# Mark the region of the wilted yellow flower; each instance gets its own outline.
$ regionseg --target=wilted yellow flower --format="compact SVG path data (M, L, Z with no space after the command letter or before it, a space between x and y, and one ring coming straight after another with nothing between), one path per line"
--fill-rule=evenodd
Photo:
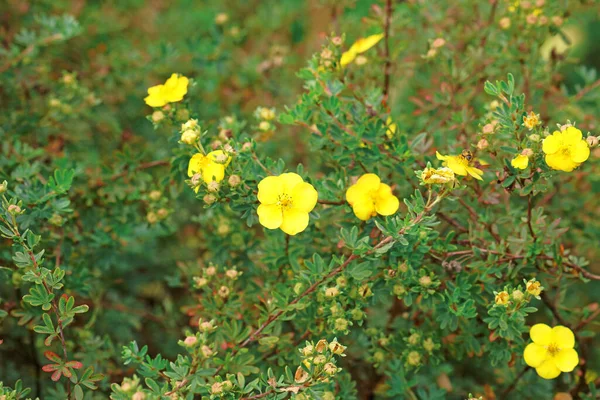
M532 111L523 117L523 121L522 125L524 126L531 131L532 130L536 127L541 124L541 122L539 118L539 114L536 114Z
M575 339L573 332L568 328L563 326L556 326L552 328L545 324L536 324L530 328L530 336L533 342L526 347L524 351L524 359L527 364L535 369L539 376L545 379L554 379L562 372L571 372L578 365L579 361L578 354L574 349Z
M463 150L461 154L456 156L448 155L450 156L445 156L436 151L436 157L440 160L444 161L443 165L451 169L455 174L463 176L469 175L475 178L475 179L482 180L483 171L475 167L471 166L471 164L474 158L471 152L467 150Z
M427 167L422 171L421 176L421 180L426 184L442 184L449 183L455 181L455 175L453 170L447 167L436 168L431 168Z
M571 126L563 131L555 131L552 135L547 137L543 140L542 149L546 155L545 160L549 167L553 169L568 172L572 171L589 158L590 150L587 142L582 137L582 132L576 128Z
M360 177L357 182L346 191L346 199L353 209L355 215L362 220L367 220L378 214L386 216L394 214L399 209L399 201L397 197L393 195L392 190L390 186L381 182L379 177L371 172Z
M187 77L177 74L172 74L170 78L164 84L153 86L148 89L148 96L144 99L147 105L154 107L161 107L169 103L181 101L187 92L188 85L189 81Z
M526 169L528 165L529 159L526 155L520 154L515 157L515 158L511 160L511 164L514 168L521 169L521 170Z
M279 228L284 232L290 235L295 235L305 230L309 222L309 214L316 205L318 198L318 194L312 185L304 181L298 174L292 173L285 173L278 176L269 176L263 179L258 185L258 199L260 204L257 210L260 224L269 229L275 229Z
M221 150L215 150L206 155L199 153L196 154L190 159L188 167L188 176L193 177L196 173L200 173L205 183L216 182L223 181L225 169L232 159ZM196 193L199 188L195 188Z
M349 50L343 53L340 62L341 66L344 67L349 64L355 60L358 54L365 52L377 44L385 35L383 34L375 34L377 35L372 35L365 38L360 38L351 46Z
M342 345L336 340L335 340L331 342L328 347L329 347L330 351L337 355L343 355L341 356L345 355L343 354L346 348L347 347Z
M510 296L509 296L508 292L504 291L497 293L495 297L495 303L498 305L507 305L509 301Z

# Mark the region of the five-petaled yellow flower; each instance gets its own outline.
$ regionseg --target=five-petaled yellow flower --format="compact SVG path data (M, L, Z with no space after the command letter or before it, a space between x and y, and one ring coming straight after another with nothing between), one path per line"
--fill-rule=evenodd
M346 199L353 209L354 214L361 220L367 220L379 214L385 216L393 215L399 208L399 201L397 197L393 195L392 190L390 186L381 182L379 176L369 173L361 176L356 183L349 188L346 192Z
M454 173L458 175L465 176L469 175L479 180L482 180L483 171L475 167L471 166L471 164L474 158L471 152L465 149L460 155L454 156L451 155L447 156L442 155L436 151L436 156L439 160L444 161L443 164L446 167L450 168Z
M578 354L574 349L575 339L573 332L568 328L563 326L556 326L552 328L545 324L536 324L530 328L530 336L533 342L526 347L524 351L524 359L527 364L535 369L539 376L545 379L554 379L562 372L571 372L578 365L579 361Z
M520 154L515 157L515 158L511 160L511 163L512 167L523 170L527 168L529 161L529 157L525 155L521 154Z
M223 180L224 178L225 169L231 160L231 157L221 150L215 150L206 155L199 153L196 154L190 159L188 167L188 176L191 177L198 173L201 174L202 180L207 184L214 181L219 182ZM196 187L194 191L198 192L198 187Z
M169 103L177 102L181 101L187 92L189 80L185 76L177 74L172 74L170 78L163 84L153 86L148 89L148 96L144 99L147 105L154 107L161 107Z
M587 160L590 154L590 150L586 141L582 137L582 132L578 129L572 126L563 131L555 131L552 135L545 138L543 142L542 150L546 154L545 159L548 166L553 169L567 172L571 172L581 164Z
M358 54L365 52L377 44L385 35L383 34L378 34L358 39L350 48L350 49L342 54L340 62L341 66L344 67L349 64L353 62L356 58Z
M278 176L269 176L263 179L258 185L258 199L260 204L257 211L260 224L269 229L275 229L279 228L288 235L295 235L305 230L309 222L309 214L316 205L318 198L318 194L312 185L304 181L298 174L292 173L284 173Z

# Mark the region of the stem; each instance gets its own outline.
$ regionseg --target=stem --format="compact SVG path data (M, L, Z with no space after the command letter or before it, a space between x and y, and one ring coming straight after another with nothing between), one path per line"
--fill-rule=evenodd
M386 103L388 102L391 68L391 63L389 45L389 41L391 21L391 17L393 12L392 5L392 0L386 0L385 17L384 34L385 32L384 43L384 58L385 56L384 72L383 102Z

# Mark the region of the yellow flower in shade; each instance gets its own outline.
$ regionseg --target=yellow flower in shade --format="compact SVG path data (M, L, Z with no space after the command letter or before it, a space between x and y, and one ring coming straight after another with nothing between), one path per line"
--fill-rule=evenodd
M217 150L211 152L206 155L199 153L196 154L190 159L188 167L188 176L191 177L198 173L200 173L204 182L206 183L223 181L224 177L225 169L232 159L223 150ZM197 193L198 188L194 189Z
M535 297L539 296L544 288L541 286L540 282L535 280L534 278L526 283L526 289L528 293Z
M288 235L295 235L305 230L309 222L309 214L316 205L318 198L318 194L312 185L304 181L298 174L292 173L285 173L278 176L269 176L263 179L258 185L258 199L260 204L257 211L260 224L269 229L275 229L279 228Z
M443 184L452 182L456 180L453 170L447 167L437 168L438 169L426 167L421 174L421 180L426 184Z
M351 46L349 50L343 53L340 62L341 66L344 67L349 64L353 62L356 58L358 54L365 52L377 44L384 36L384 34L375 34L377 35L372 35L365 38L360 38Z
M526 155L520 154L515 157L515 158L511 160L511 163L512 167L523 170L527 168L529 160L530 159Z
M536 324L530 328L530 336L533 342L526 347L524 351L524 361L531 367L535 368L539 376L545 379L554 379L562 372L571 372L578 365L579 361L578 354L574 349L575 339L573 332L568 328L563 326L556 326L552 328L545 324Z
M386 121L387 130L386 131L386 137L387 135L388 139L392 139L393 138L395 134L397 129L397 125L394 123L392 121L391 117L388 117Z
M581 164L587 160L590 154L590 150L586 141L582 137L582 131L572 126L563 131L556 131L551 135L547 137L543 140L542 150L546 154L545 159L548 166L553 169L567 172L571 172Z
M154 107L161 107L169 103L181 101L187 92L188 85L189 81L187 77L177 74L172 74L170 78L164 84L153 86L148 89L148 96L144 99L147 105Z
M532 111L527 114L527 115L523 117L523 124L521 124L527 128L527 129L531 131L532 130L536 127L541 124L541 122L539 118L539 114L536 114Z
M379 177L371 172L360 177L357 182L346 191L346 199L353 209L355 215L362 220L367 220L379 214L385 216L393 215L399 208L399 201L397 197L393 195L392 190L390 186L381 182Z
M498 305L507 305L509 301L510 296L509 296L508 292L504 291L497 293L495 297L495 303Z
M436 152L436 156L439 160L444 161L443 164L446 167L450 168L455 174L463 176L469 175L479 180L482 180L483 171L470 165L473 160L473 156L471 152L465 149L460 155L454 156L451 155L447 156L442 155L438 152Z

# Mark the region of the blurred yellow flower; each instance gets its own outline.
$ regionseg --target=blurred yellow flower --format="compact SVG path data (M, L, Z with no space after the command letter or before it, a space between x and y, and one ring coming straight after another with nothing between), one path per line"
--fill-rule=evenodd
M385 216L393 215L399 209L399 200L393 194L390 186L381 182L379 177L371 172L360 177L357 182L346 191L346 199L353 209L354 214L361 220L367 220L378 214Z
M316 205L318 198L318 194L312 185L304 181L298 174L292 173L285 173L278 176L268 176L259 182L258 187L258 199L260 204L257 210L260 224L269 229L275 229L279 228L288 235L295 235L305 230L309 222L309 214Z
M498 305L507 305L509 301L510 297L508 293L509 292L503 291L498 293L497 293L495 297L495 303Z
M386 134L389 140L393 138L395 134L397 129L397 125L392 121L391 117L388 116L386 123L387 128L386 133Z
M223 150L217 150L211 152L206 155L199 153L196 154L190 159L188 167L188 176L191 177L198 173L200 173L204 182L208 184L213 181L218 182L223 181L225 169L232 159ZM198 187L196 187L194 191L198 192Z
M365 52L377 44L385 35L383 34L378 34L369 36L365 38L361 38L356 41L350 48L350 49L342 54L340 62L341 66L344 67L349 64L355 60L358 54Z
M587 160L590 154L590 150L588 144L582 137L582 132L576 128L571 126L563 131L556 131L550 136L546 137L543 141L542 151L546 154L545 160L549 167L555 170L559 170L567 172L571 172L581 164Z
M422 171L421 176L421 180L426 184L442 184L449 183L455 181L455 175L452 169L445 167L435 169L427 167Z
M164 84L153 86L148 89L148 96L144 99L147 105L154 107L161 107L169 103L181 101L187 92L188 85L189 81L187 77L177 74L172 74L170 78Z
M515 158L511 160L511 164L514 168L521 169L521 170L526 169L528 165L529 159L526 155L520 154L515 157Z
M532 111L523 117L523 121L522 125L526 127L527 129L531 131L532 130L536 127L541 124L541 122L539 118L539 114L536 114Z
M447 156L442 155L436 151L436 156L438 160L444 161L443 164L446 167L450 168L454 173L458 175L465 176L469 175L475 178L475 179L482 180L483 171L470 165L473 160L473 156L470 151L464 150L460 155L454 156L451 155Z
M539 376L545 379L554 379L562 372L571 372L578 365L579 361L578 354L574 349L575 339L573 332L568 328L563 326L556 326L552 328L545 324L536 324L530 328L530 336L533 342L526 347L524 351L524 361L531 367L535 368Z

